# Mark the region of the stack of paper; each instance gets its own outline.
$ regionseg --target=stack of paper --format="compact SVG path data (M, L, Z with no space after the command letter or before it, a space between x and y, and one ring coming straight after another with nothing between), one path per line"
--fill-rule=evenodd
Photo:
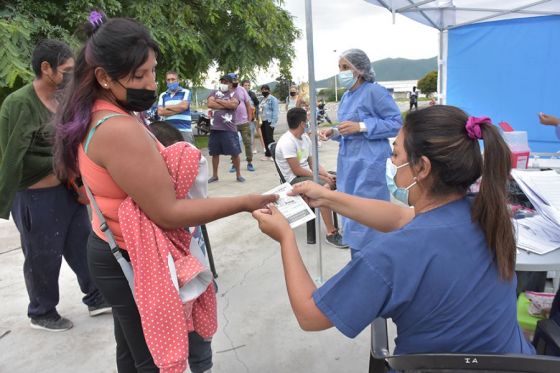
M560 248L560 175L555 171L530 171L512 170L511 174L518 184L521 189L535 208L539 215L534 217L516 220L514 221L517 234L517 247L534 252L539 254L543 254Z
M537 216L521 219L513 220L517 238L517 245L519 248L540 254L545 254L549 252L560 248L560 230L557 226L541 216L537 215Z

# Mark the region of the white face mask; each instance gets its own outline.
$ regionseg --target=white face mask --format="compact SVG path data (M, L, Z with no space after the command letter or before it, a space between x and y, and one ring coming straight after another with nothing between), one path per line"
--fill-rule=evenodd
M222 92L227 92L229 90L229 86L226 84L220 84L219 86L219 90Z

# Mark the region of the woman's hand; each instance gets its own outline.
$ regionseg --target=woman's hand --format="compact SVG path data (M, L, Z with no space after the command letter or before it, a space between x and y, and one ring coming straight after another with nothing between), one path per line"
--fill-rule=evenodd
M539 119L541 124L548 125L552 125L556 126L556 125L560 124L560 119L554 116L545 114L541 112L540 114L539 112Z
M325 141L329 140L330 136L331 138L333 134L333 129L331 128L327 128L329 129L322 129L318 131L319 138L321 141Z
M253 211L252 216L258 221L260 230L276 241L280 242L293 236L293 232L287 220L279 211L274 204L270 203L266 208Z
M278 199L278 195L273 194L271 195L249 195L245 196L246 199L244 211L251 212L264 208L268 205L274 202Z
M292 191L287 194L292 195L302 195L310 207L322 207L326 205L328 193L331 191L324 186L323 186L311 181L303 181L305 182L298 183L294 185Z
M338 125L338 130L340 134L344 136L360 132L360 126L358 122L344 121Z

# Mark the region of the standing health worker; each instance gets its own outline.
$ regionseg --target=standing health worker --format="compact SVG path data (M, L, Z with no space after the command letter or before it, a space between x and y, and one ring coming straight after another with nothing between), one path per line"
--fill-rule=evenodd
M385 177L385 168L386 160L390 155L390 146L387 139L396 136L402 124L401 114L393 98L385 88L375 82L375 75L369 57L360 49L351 49L342 53L339 60L339 86L347 89L341 99L337 114L339 125L319 132L322 139L330 138L340 142L337 164L337 189L345 193L358 196L383 200L390 200ZM352 249L352 255L365 242L373 240L379 233L347 218L343 218L343 242Z

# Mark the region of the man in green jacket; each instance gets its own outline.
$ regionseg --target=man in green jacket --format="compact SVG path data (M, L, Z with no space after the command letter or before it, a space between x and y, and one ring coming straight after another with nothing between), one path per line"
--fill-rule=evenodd
M32 54L32 66L36 77L32 82L9 95L4 101L0 109L0 218L8 219L10 212L20 233L24 259L24 276L29 299L28 314L32 328L54 331L69 330L73 325L71 321L59 315L56 309L59 299L58 279L63 257L77 276L81 290L85 294L83 301L88 307L91 317L111 310L90 278L86 255L86 244L91 228L86 207L78 202L72 192L53 174L52 144L54 128L51 122L53 114L57 109L61 90L73 73L74 61L70 47L61 41L45 39L39 42Z

